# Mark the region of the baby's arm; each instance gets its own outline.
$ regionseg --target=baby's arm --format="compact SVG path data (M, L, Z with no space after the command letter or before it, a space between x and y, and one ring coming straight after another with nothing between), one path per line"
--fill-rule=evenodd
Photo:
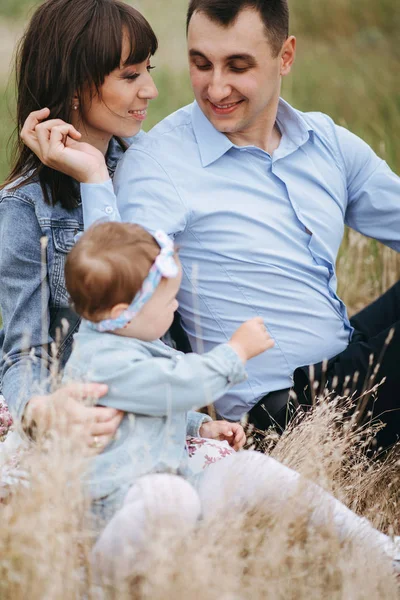
M187 436L194 437L202 437L200 431L203 424L209 422L213 422L210 416L194 411L189 411L187 415Z
M105 383L109 386L109 393L101 400L101 404L128 412L157 416L166 416L172 411L184 411L204 407L214 402L233 386L246 379L245 364L247 360L265 351L275 344L266 331L262 318L258 317L246 322L237 329L228 343L219 345L205 355L175 353L170 357L154 357L136 354L130 361L126 353L121 354L120 347L98 349L93 359L95 373L90 374L91 381Z
M126 355L123 361L116 362L113 358L113 350L99 351L93 361L94 368L90 374L91 381L106 383L110 392L100 400L100 404L125 411L152 416L166 416L173 411L184 412L209 405L219 398L229 389L246 378L244 364L235 351L226 343L201 356L197 354L177 355L170 358L147 358L130 360Z

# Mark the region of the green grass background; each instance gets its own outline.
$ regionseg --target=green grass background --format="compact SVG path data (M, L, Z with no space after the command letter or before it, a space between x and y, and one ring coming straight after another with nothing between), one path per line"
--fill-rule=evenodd
M291 32L298 37L298 55L292 74L284 80L283 96L301 110L317 110L328 113L335 120L363 137L398 172L400 168L400 146L398 142L400 127L400 86L399 82L400 50L397 38L400 27L400 12L397 0L298 0L291 3ZM150 20L160 38L160 49L155 59L157 68L153 73L160 92L159 98L153 103L146 128L150 127L172 111L192 100L192 95L186 71L185 40L184 28L186 0L169 0L160 11L160 0L144 0L136 4ZM4 178L8 169L6 144L13 127L13 115L12 84L6 94L6 81L0 81L1 98L0 159L0 179ZM25 22L36 3L32 0L1 0L0 19L5 25Z
M283 97L300 110L315 110L327 113L338 123L344 125L367 141L375 150L396 172L400 173L400 146L398 139L400 128L400 46L398 42L400 27L400 11L396 0L291 0L291 33L298 37L298 50L296 62L291 74L284 80ZM154 60L157 69L153 73L160 95L151 105L150 116L146 124L147 129L171 112L191 101L192 94L187 73L185 45L185 13L188 0L169 0L165 3L158 0L140 0L134 4L150 21L159 37L160 48ZM362 248L362 256L357 267L349 266L350 262L354 262L347 234L342 248L341 257L346 277L339 280L340 288L348 302L358 307L400 277L400 261L373 241ZM9 169L9 154L7 142L13 129L13 86L4 79L0 83L0 180L4 179ZM36 3L31 0L1 0L0 13L0 26L7 28L22 28ZM355 278L355 268L365 271L360 281L368 285L364 288ZM353 282L354 291L349 291Z

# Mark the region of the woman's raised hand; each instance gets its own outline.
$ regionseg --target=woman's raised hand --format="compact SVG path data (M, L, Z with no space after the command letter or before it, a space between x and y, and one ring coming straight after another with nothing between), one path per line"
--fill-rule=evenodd
M87 406L81 401L85 399L96 400L107 393L108 387L102 384L70 383L51 394L33 397L28 403L25 409L23 420L24 428L31 429L33 424L39 434L53 429L58 430L62 433L69 435L76 435L82 438L88 449L88 454L96 454L102 451L109 442L113 439L124 416L123 412L112 408L97 406Z
M38 111L31 112L25 122L20 135L22 140L38 157L42 163L49 167L72 177L76 180L83 183L100 183L110 179L103 154L93 146L80 141L81 135L74 126L59 119L46 120L50 113L49 108L44 108Z

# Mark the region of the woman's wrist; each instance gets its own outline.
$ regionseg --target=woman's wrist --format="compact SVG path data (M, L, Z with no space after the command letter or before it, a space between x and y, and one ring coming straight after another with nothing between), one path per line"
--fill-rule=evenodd
M110 177L106 164L105 163L97 170L92 172L83 178L82 179L81 183L90 184L100 184L109 181Z

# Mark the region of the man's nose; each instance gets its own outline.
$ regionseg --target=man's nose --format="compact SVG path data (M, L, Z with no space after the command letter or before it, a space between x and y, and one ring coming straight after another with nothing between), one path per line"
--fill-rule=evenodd
M209 100L215 103L218 103L229 96L231 92L231 87L225 78L220 74L214 73L211 77L208 88L208 92Z

